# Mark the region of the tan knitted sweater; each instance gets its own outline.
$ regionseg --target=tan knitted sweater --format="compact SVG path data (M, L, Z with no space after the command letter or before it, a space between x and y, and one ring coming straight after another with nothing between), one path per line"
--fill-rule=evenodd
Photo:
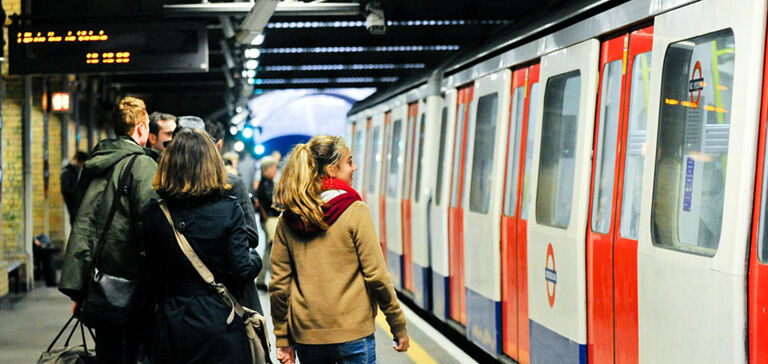
M280 217L274 239L271 259L272 275L269 287L271 310L277 347L282 347L293 343L312 344L330 344L346 342L362 338L374 333L377 307L383 311L395 337L401 337L407 333L405 317L397 300L385 263L370 211L363 202L356 201L326 231L311 239L301 239Z

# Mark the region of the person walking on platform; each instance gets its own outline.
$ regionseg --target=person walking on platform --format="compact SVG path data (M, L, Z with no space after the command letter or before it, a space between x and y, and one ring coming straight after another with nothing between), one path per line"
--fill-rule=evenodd
M177 126L177 117L171 114L157 112L153 112L150 116L149 132L148 141L149 147L162 153L165 149L165 145L172 139L173 133Z
M144 286L146 282L142 240L144 227L141 217L152 198L157 197L151 185L156 169L157 152L144 148L149 132L149 120L144 102L138 98L124 97L113 111L112 122L117 138L100 141L84 164L78 183L78 195L81 201L67 245L60 283L59 290L77 302L76 310L80 311L82 322L96 330L97 363L136 363L146 324L152 319L146 303Z
M241 292L244 286L253 282L261 267L261 259L253 249L249 253L243 212L235 198L227 195L229 189L222 159L211 139L205 132L195 129L185 129L176 134L161 158L153 186L166 204L174 224L213 275L216 282L224 284L230 292ZM151 363L250 363L250 349L242 319L227 320L233 310L210 285L204 281L178 244L173 230L161 208L160 201L154 200L145 213L144 221L149 269L152 278L152 298L158 306L151 358Z
M261 160L261 167L262 175L261 182L256 192L256 196L259 202L259 207L263 229L265 233L266 241L264 256L265 261L269 261L271 249L280 212L273 207L274 179L278 170L278 161L271 157L266 157ZM259 275L256 280L258 286L266 288L266 268Z
M294 363L297 355L302 364L323 363L375 363L374 319L378 309L382 310L396 339L395 350L402 352L408 350L409 344L405 317L401 309L387 271L370 211L351 185L356 167L343 137L322 135L313 137L307 144L298 144L288 157L274 195L275 204L284 210L278 222L271 256L272 274L269 289L271 312L276 337L277 357L282 363Z
M69 216L71 228L74 224L77 205L79 205L79 201L77 201L77 193L79 173L88 156L84 151L77 151L70 162L63 168L60 177L60 183L61 191Z

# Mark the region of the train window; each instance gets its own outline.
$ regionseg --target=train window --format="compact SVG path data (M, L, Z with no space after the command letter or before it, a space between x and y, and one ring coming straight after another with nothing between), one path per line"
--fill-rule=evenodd
M453 170L451 197L450 205L454 207L458 206L458 199L460 180L459 182L462 164L461 163L461 155L463 139L465 115L465 104L461 103L458 107L454 150L452 172Z
M525 91L525 87L518 87L513 92L511 121L508 135L515 138L508 143L506 180L504 208L504 215L512 217L515 215L518 180L519 159L520 156L516 153L519 149L521 139L521 135L523 116Z
M529 110L527 122L526 148L524 165L523 188L523 196L520 215L521 219L527 220L529 203L530 171L533 160L533 154L535 143L536 117L536 103L538 99L539 87L539 82L532 84L529 99Z
M723 209L728 151L735 51L735 43L732 30L729 29L671 44L667 49L663 65L656 168L651 226L654 244L672 249L710 256L715 254L719 243L723 218Z
M768 260L768 238L767 234L768 226L768 168L764 164L763 175L763 181L761 203L761 214L758 237L758 257L761 263L767 264ZM764 155L764 160L768 160L768 149L766 149L766 155Z
M415 197L415 201L418 202L420 198L422 168L423 152L425 132L424 130L425 126L425 112L421 116L418 138L418 153L415 157L419 159L416 162L416 174L415 191L414 189Z
M439 206L441 204L441 200L443 181L443 164L445 156L447 143L446 142L447 126L448 112L448 108L444 107L442 111L441 119L440 140L440 147L438 156L437 167L437 176L435 194L435 205Z
M405 130L405 137L404 162L404 167L402 179L403 193L403 199L410 199L410 184L412 168L412 164L414 155L413 142L414 136L412 131L415 123L416 117L412 116L408 118Z
M611 223L613 200L614 175L616 160L616 148L618 140L618 127L621 108L622 61L618 60L605 64L603 72L600 93L599 118L596 155L597 159L594 180L592 208L592 231L604 234L609 232Z
M376 126L373 131L372 142L372 148L368 165L366 166L366 170L368 173L368 193L376 193L376 187L378 179L378 173L380 168L381 154L382 138L380 138L380 126Z
M473 158L469 207L471 211L481 213L487 213L489 208L493 166L496 131L498 103L498 93L493 93L479 98L477 106L474 139Z
M538 181L536 207L536 219L538 223L555 227L567 228L569 224L571 215L575 167L575 152L580 95L580 71L575 71L553 77L548 80L545 88Z
M620 235L624 238L638 240L638 230L640 215L640 205L642 193L642 178L644 166L644 160L647 126L648 92L649 88L652 52L647 52L635 56L633 61L628 118L626 150L624 173L620 227Z
M362 161L364 157L363 152L364 154L364 137L363 130L356 131L355 137L353 160L356 166L360 166ZM362 178L357 178L359 179L355 179L353 184L355 185L356 189L360 190L362 187Z
M402 161L401 150L403 146L401 131L402 123L399 119L392 123L392 140L389 157L389 166L387 182L387 196L391 198L395 198L397 197L399 169Z

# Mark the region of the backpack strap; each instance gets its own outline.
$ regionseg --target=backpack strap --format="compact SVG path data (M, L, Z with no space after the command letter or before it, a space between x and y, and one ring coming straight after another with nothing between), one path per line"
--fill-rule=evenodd
M128 180L131 175L131 171L135 161L140 154L134 154L131 158L118 183L118 187L115 193L104 227L97 243L95 249L89 268L88 272L92 272L104 248L106 236L111 226L119 201L124 194L127 194L129 187Z

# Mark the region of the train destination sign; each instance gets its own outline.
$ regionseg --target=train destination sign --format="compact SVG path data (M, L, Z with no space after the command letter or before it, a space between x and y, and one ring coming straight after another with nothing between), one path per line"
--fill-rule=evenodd
M207 34L204 23L186 22L157 23L56 24L52 25L13 25L9 27L9 60L10 74L93 73L150 73L204 72L208 70L208 45Z

